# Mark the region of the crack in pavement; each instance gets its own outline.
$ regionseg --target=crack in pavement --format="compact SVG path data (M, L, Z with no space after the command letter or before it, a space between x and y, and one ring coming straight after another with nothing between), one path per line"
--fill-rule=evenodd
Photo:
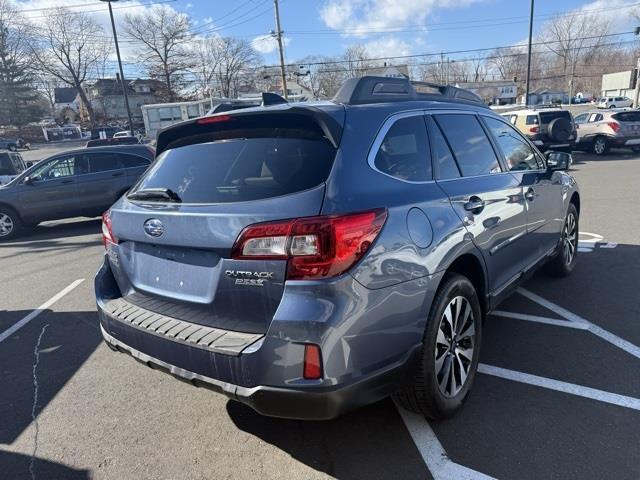
M32 480L35 480L35 471L34 469L38 443L39 425L36 416L37 405L38 399L39 385L37 377L37 368L39 363L40 351L40 345L44 334L49 325L50 324L45 324L42 329L34 349L34 353L35 359L32 370L34 391L32 409L32 420L35 428L34 439L34 446L30 460L29 469L30 475Z

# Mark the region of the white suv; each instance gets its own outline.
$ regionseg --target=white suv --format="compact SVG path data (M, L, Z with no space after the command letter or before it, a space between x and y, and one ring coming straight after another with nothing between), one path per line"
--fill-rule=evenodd
M614 108L631 107L633 102L627 97L622 97L603 97L598 101L597 108Z

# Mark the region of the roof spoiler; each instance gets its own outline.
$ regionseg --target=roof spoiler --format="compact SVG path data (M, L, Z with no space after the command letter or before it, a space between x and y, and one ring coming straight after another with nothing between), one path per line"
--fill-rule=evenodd
M289 102L279 95L274 93L268 92L262 92L261 97L262 95L262 106L266 106L280 104L286 104Z
M334 102L349 105L354 105L385 102L411 101L420 100L441 101L445 99L449 101L458 101L486 106L481 98L473 92L456 87L427 82L418 82L403 78L394 78L370 76L348 79L342 86L333 99Z

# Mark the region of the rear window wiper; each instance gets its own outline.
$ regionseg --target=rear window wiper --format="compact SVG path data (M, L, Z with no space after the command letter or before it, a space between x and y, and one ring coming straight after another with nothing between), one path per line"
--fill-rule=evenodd
M127 197L128 199L137 200L167 200L172 202L181 203L182 201L179 195L175 192L168 188L161 188L151 188L141 189L131 193Z

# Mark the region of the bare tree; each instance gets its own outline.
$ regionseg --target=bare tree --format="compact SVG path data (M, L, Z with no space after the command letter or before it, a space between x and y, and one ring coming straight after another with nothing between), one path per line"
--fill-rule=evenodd
M193 68L197 78L197 93L204 98L212 96L214 90L213 85L216 77L216 73L219 63L220 37L216 36L200 37L193 40L191 47L191 51Z
M35 36L31 49L41 71L58 79L63 83L75 88L79 95L89 118L89 122L93 125L95 121L94 111L83 87L91 75L95 73L98 66L110 52L109 44L101 27L86 13L76 11L72 12L65 7L56 7L49 12L41 30L42 34Z
M501 80L513 80L513 78L523 79L526 75L526 67L527 59L526 54L521 48L515 47L509 47L505 48L499 48L492 51L487 60L490 66L495 69L495 73L499 76Z
M372 62L369 61L369 56L365 47L359 44L348 46L343 56L345 70L347 78L358 77L364 75L364 71L372 66Z
M254 68L260 62L260 57L247 40L228 37L222 37L216 44L216 50L215 54L218 59L218 63L215 73L215 77L222 96L229 97L236 96L240 79L242 73L248 69Z
M191 36L190 29L191 25L189 17L168 7L156 5L143 13L125 15L125 30L129 37L139 43L142 49L141 60L148 65L148 69L150 76L161 79L165 85L166 90L165 94L168 101L175 101L178 95L178 89L180 81L180 74L188 70L191 66L186 48Z
M582 13L577 11L567 14L559 15L546 22L541 31L540 38L555 61L556 77L563 79L563 87L568 85L573 89L573 80L576 74L576 68L581 60L594 54L601 48L606 36L610 32L611 20L608 16Z

